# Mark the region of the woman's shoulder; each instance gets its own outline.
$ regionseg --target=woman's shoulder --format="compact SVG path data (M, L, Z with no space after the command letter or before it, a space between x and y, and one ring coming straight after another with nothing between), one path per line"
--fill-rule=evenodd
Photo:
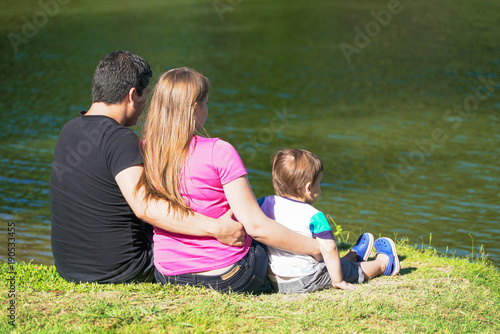
M213 145L216 142L222 139L218 138L211 138L204 137L197 135L196 134L193 138L193 141L196 141L196 143L205 144L209 144Z
M207 147L211 147L224 150L229 149L234 150L234 147L228 142L222 139L218 138L210 138L202 137L197 135L193 138L196 140L196 145L202 146L206 148Z

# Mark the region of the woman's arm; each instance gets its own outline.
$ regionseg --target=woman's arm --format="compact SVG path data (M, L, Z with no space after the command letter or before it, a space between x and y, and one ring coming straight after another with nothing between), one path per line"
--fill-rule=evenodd
M276 248L303 254L312 255L317 259L321 259L321 254L318 243L313 239L297 233L270 219L263 213L257 202L246 175L224 185L223 184L224 191L229 204L235 216L243 225L247 233L254 239L265 244Z
M134 196L134 191L135 187L138 182L143 169L143 166L134 166L126 169L117 174L115 179L123 195L137 217L147 222L156 227L175 233L197 236L210 236L214 237L222 243L233 246L243 246L245 233L241 223L234 221L231 217L231 211L218 219L213 219L197 213L192 214L182 218L171 212L168 202L161 200L151 200L146 202L144 199L144 190L142 189Z

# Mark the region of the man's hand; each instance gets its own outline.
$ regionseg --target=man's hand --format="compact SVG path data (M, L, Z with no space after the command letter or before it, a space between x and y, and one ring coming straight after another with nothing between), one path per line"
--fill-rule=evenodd
M232 210L230 210L218 218L218 229L214 236L215 236L217 240L226 245L232 246L243 247L246 234L241 223L234 220Z

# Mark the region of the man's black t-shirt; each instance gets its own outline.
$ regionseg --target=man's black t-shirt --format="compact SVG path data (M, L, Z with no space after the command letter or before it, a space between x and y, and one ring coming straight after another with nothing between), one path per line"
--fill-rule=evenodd
M52 250L57 270L64 279L75 282L124 283L140 279L145 269L151 267L152 255L151 246L152 227L136 217L123 196L115 180L115 175L127 168L143 163L137 136L132 130L105 116L85 116L81 116L72 120L63 127L56 145L50 183L51 217L52 227L51 234Z

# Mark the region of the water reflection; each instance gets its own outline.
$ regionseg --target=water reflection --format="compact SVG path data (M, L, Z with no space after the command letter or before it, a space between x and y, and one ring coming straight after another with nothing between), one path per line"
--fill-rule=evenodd
M113 20L105 19L116 9L102 3L68 5L74 15L63 13L17 54L12 54L9 45L3 44L1 57L0 140L0 219L5 227L10 222L16 223L18 260L51 263L48 184L55 141L63 124L88 106L93 71L97 60L112 48L129 48L145 56L156 70L186 65L205 72L212 81L209 118L206 125L209 135L230 141L238 150L249 171L252 184L257 196L271 195L270 158L273 152L284 147L304 147L318 154L325 163L323 194L317 204L318 208L333 215L343 228L355 234L365 231L391 236L408 237L413 243L427 247L429 243L442 253L466 255L483 245L493 261L500 267L500 243L498 191L500 141L498 87L466 116L454 113L444 119L443 114L474 92L480 78L489 78L498 83L498 30L496 14L480 11L482 7L472 3L449 4L447 10L455 13L445 17L439 3L420 4L408 2L406 10L349 65L338 49L339 42L352 39L352 28L367 19L370 4L346 6L341 1L319 2L312 6L306 2L273 1L256 6L242 6L222 23L210 7L195 1L188 6L174 5L167 1L150 1L137 18L134 2L127 3ZM435 128L446 130L447 140L436 145L421 163L409 167L400 160L409 161L421 142L430 139ZM388 183L386 176L392 173L400 178L393 191ZM21 17L9 17L11 11L6 11L4 23L21 22ZM272 128L276 110L286 117ZM426 17L425 27L418 23L417 17Z

